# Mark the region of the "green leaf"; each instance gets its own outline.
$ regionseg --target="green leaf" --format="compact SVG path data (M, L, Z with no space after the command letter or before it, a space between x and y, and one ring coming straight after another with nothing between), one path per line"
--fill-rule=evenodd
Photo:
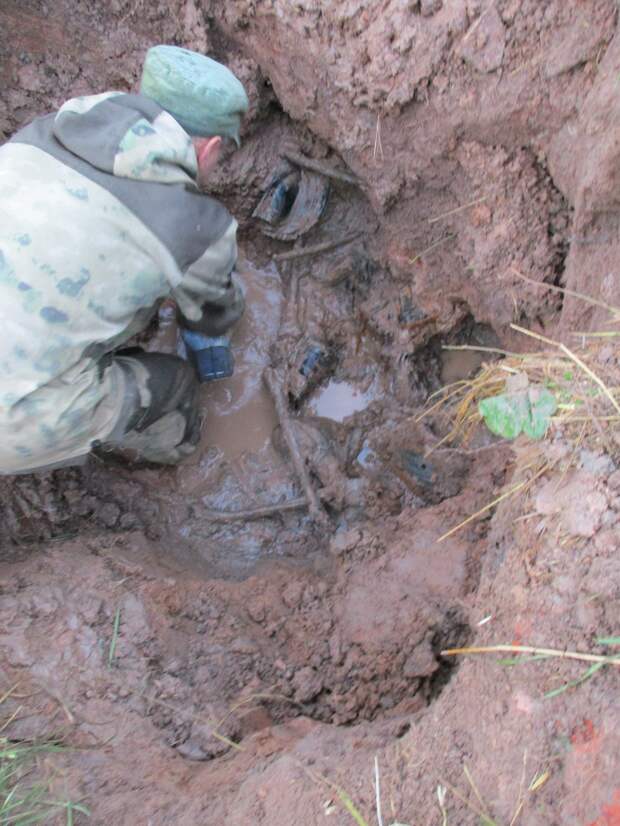
M614 636L610 637L602 637L596 639L597 644L601 645L612 646L620 646L620 636Z
M523 425L523 429L524 433L534 439L539 439L543 438L548 428L551 416L557 411L557 402L554 395L545 388L533 387L528 391L529 411L530 415Z
M479 401L478 409L491 433L507 439L514 439L522 432L534 439L540 439L544 437L550 422L550 418L557 411L557 401L554 395L544 387L530 387L529 389L516 392L502 394Z
M487 426L491 432L506 439L514 439L521 433L527 409L523 402L523 397L508 396L503 394L479 401L479 413L482 415Z

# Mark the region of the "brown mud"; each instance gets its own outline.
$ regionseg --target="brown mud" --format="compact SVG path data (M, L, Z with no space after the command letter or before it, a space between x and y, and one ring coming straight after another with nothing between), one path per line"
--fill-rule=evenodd
M492 501L532 457L479 432L465 450L438 444L446 429L440 417L417 418L432 393L477 371L482 356L459 345L526 349L511 322L553 337L600 326L599 309L527 282L516 274L620 305L618 191L620 34L614 0L455 0L223 3L200 0L92 3L5 0L0 6L0 138L72 95L135 87L144 50L155 42L178 42L229 62L246 85L252 103L240 151L228 155L211 189L238 217L248 312L233 336L235 377L203 388L203 440L198 453L179 468L133 468L92 462L81 468L0 482L0 691L20 687L0 708L0 733L16 741L55 736L76 748L57 757L50 772L53 793L84 801L93 824L276 826L354 823L332 783L345 790L369 823L378 823L373 773L378 758L385 824L479 823L587 826L618 826L620 815L618 675L610 668L548 700L543 695L580 676L579 665L549 660L502 668L494 658L448 659L439 652L454 645L509 643L588 651L599 637L617 635L620 615L620 484L613 432L606 451L578 450L572 475L548 472L524 498L509 499L439 544L440 535ZM299 220L304 233L292 243L268 235L252 213L274 182L294 177L299 154L356 180L329 179L329 197L318 222ZM271 364L284 384L293 433L330 524L322 528L303 507L252 520L212 516L289 503L304 495L261 374ZM179 348L172 306L165 304L142 346L172 353ZM278 260L276 256L328 244L332 249ZM447 789L443 819L437 786Z

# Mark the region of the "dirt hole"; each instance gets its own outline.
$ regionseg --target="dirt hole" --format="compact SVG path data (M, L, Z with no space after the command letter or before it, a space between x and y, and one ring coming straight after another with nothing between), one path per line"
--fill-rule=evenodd
M171 656L155 638L140 646L152 701L146 710L169 744L189 759L208 760L229 750L206 726L174 711L182 702L199 717L225 715L224 735L238 740L258 729L300 716L336 725L404 716L436 700L454 672L455 664L439 657L443 646L465 644L471 632L454 598L466 582L467 555L460 548L453 569L435 561L424 537L417 552L403 557L400 589L387 577L385 598L368 607L364 583L352 583L345 573L361 564L380 566L387 540L381 525L459 495L471 470L471 462L458 455L426 457L434 438L432 426L411 427L411 417L441 385L469 377L482 362L474 350L447 350L445 346L492 346L499 340L489 325L478 323L466 305L458 302L453 326L443 332L390 275L388 267L371 256L364 238L320 256L273 265L270 260L282 244L261 232L261 221L250 216L244 225L246 256L238 268L247 293L248 310L233 339L237 364L234 379L204 389L204 439L198 454L178 469L135 469L91 460L87 466L3 483L1 505L6 524L5 555L13 560L27 557L29 543L86 537L104 529L129 548L137 532L166 552L166 566L187 572L211 589L176 607L169 617L170 632L183 639L185 652ZM261 373L274 363L284 378L295 434L315 487L322 490L332 527L328 535L316 530L305 511L276 513L272 518L219 522L211 513L237 511L298 497L301 492ZM316 227L304 233L304 244L345 236L356 226L373 226L371 205L358 189L333 183ZM179 352L173 309L164 303L155 322L139 338L139 345L157 351ZM241 183L251 206L277 190L272 181L291 173L276 164L259 178ZM255 684L267 695L255 711L225 717L239 690ZM299 139L295 126L271 105L272 127L281 143ZM423 584L413 603L409 588L419 589L418 565L425 565L430 590ZM276 219L287 222L295 198L290 196ZM219 579L233 601L226 607L216 584ZM259 596L247 593L248 581L260 582ZM232 203L240 196L232 185L225 194ZM233 587L246 587L243 606Z
M244 263L242 273L249 295L247 314L235 336L237 373L233 380L205 390L205 437L199 455L178 469L135 469L92 461L85 468L62 470L3 483L2 510L9 531L5 538L5 559L23 559L35 549L28 543L85 537L107 530L124 547L138 531L161 548L175 549L165 563L180 571L186 565L199 582L244 583L259 576L262 590L278 592L271 603L252 595L226 609L219 594L190 601L169 618L171 631L182 637L187 653L170 657L154 638L142 649L152 701L147 712L168 743L189 759L207 760L228 751L206 728L171 709L183 701L200 717L224 711L246 684L258 683L269 697L259 703L260 713L233 715L222 732L233 740L298 716L338 725L407 715L435 700L453 675L454 665L438 656L443 646L465 644L471 632L451 597L466 561L460 558L455 573L443 568L437 575L448 599L421 592L422 605L411 606L408 588L418 577L406 562L404 588L373 608L363 607L336 570L380 560L385 545L380 522L457 495L470 469L460 456L425 459L428 435L408 426L413 403L418 409L441 384L469 376L479 363L466 351L447 351L443 345L495 343L493 331L466 313L450 331L404 349L398 334L420 315L386 279L386 270L359 244L351 250L276 269ZM271 361L284 372L297 439L316 487L331 491L325 502L333 526L329 535L320 535L303 510L254 521L220 523L209 516L214 511L230 512L301 495L269 398L259 376ZM364 201L335 191L319 232L339 235L368 206ZM146 348L178 350L173 316L164 304L157 322L139 340ZM252 253L259 261L272 252L274 241L255 236ZM401 406L403 375L411 396L406 406ZM335 284L325 283L324 272L340 272ZM386 637L380 626L383 614L393 626ZM238 431L249 441L238 444Z

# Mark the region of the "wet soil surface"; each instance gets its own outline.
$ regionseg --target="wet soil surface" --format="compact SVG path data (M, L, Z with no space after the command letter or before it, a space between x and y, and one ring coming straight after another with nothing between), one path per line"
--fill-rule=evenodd
M212 187L241 221L239 270L249 307L232 340L236 375L203 388L203 441L196 455L176 470L99 464L1 482L0 505L4 529L0 554L0 694L18 683L19 693L2 704L0 729L13 740L55 736L78 748L59 756L49 771L54 792L84 800L95 824L146 822L155 826L352 823L331 781L343 787L370 824L375 822L374 759L379 759L384 823L442 823L436 787L445 787L449 824L511 823L611 826L619 818L617 674L610 668L548 700L543 695L579 677L581 667L553 659L510 668L492 659L449 660L439 652L462 644L521 643L586 651L618 631L620 486L612 437L597 451L583 451L572 475L548 472L524 498L503 502L440 543L439 536L492 501L529 457L480 433L464 450L440 444L446 425L439 415L418 416L436 389L470 377L491 354L444 347L522 348L511 321L549 335L597 322L580 304L522 280L565 286L620 304L615 194L618 124L615 85L620 66L615 4L609 0L479 3L474 0L325 4L176 2L76 7L7 1L0 9L0 128L5 134L71 95L133 86L145 48L155 42L179 42L226 59L246 83L252 104L241 150L228 156ZM248 512L295 502L305 495L262 372L271 364L282 387L292 432L328 522L322 526L303 505L257 518ZM167 353L179 350L173 307L166 303L140 345ZM354 184L306 170L305 184L290 157L300 154L357 179ZM353 236L345 245L298 257L285 256ZM302 190L303 210L288 203Z

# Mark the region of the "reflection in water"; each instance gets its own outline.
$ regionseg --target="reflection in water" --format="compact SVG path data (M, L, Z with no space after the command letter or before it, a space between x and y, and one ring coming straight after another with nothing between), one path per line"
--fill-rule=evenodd
M365 409L374 398L374 394L369 390L365 392L346 382L331 381L311 399L309 405L310 409L315 415L341 422L350 415Z

